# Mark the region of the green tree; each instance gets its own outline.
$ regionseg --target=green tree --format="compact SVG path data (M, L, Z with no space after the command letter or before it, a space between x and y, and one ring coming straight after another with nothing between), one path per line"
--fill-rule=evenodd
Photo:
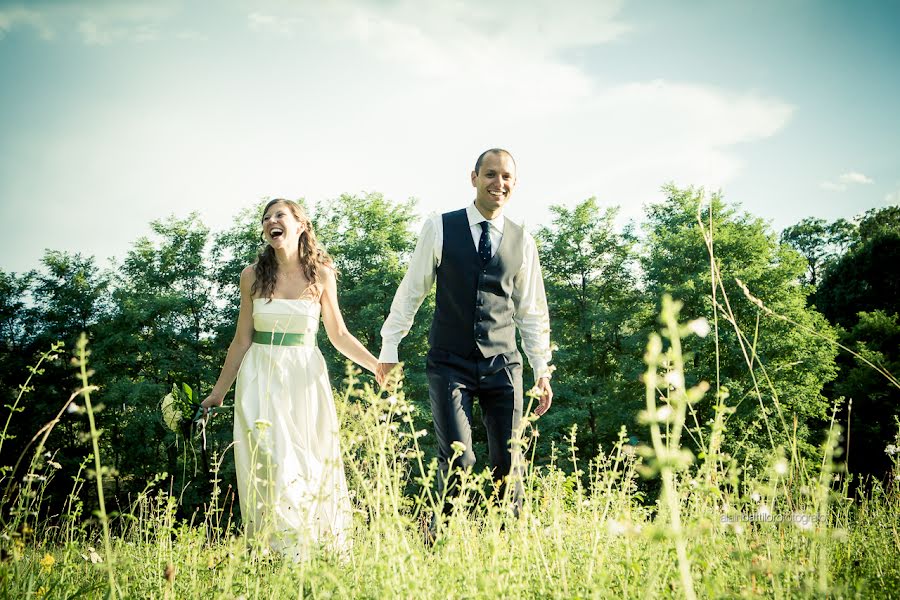
M896 376L900 373L900 336L897 331L900 311L900 206L889 206L868 211L859 221L859 239L828 269L816 294L816 303L829 320L840 327L842 342L873 363L881 366ZM853 400L850 418L851 447L848 468L853 472L879 476L887 470L888 464L883 448L894 438L894 417L900 417L900 391L881 375L857 358L843 353L839 358L840 374L833 387L833 393Z
M807 290L795 283L807 266L801 255L779 242L763 221L726 204L717 193L707 199L702 189L679 189L671 185L664 188L666 200L649 206L645 228L647 249L643 261L647 292L655 299L667 292L684 303L683 318L706 318L711 325L718 316L718 350L713 335L689 340L685 346L691 358L689 376L709 381L714 391L719 384L730 391L729 405L735 409L727 424L740 442L730 451L752 457L774 445L788 447L793 434L793 418L797 420L797 440L800 451L811 455L830 403L822 394L822 385L835 377L835 350L831 344L779 319L768 317L746 298L735 280L740 280L772 310L827 338L835 338L834 331L820 314L807 306ZM721 275L721 289L716 289L714 306L710 258L698 219L712 232L716 267ZM709 394L697 407L696 425L704 424L713 416L714 394ZM732 313L741 335L726 320ZM695 431L695 444L706 444Z
M118 471L129 476L115 478L116 493L123 494L143 485L147 479L162 471L177 475L176 488L188 486L192 475L192 465L186 465L175 444L176 436L163 428L158 408L162 397L176 384L187 383L199 393L203 383L214 379L217 367L210 356L211 332L215 322L214 287L210 277L212 270L206 251L209 232L196 213L182 219L173 217L151 222L153 237L139 238L115 272L118 283L113 293L111 316L100 327L93 345L97 381L104 385L101 398L106 407L101 415L106 447ZM202 476L184 497L188 505L198 501L196 494L206 477Z
M342 313L349 329L376 357L381 349L380 329L388 315L394 295L406 271L406 265L415 247L415 236L410 229L416 218L414 211L416 201L412 199L402 203L393 203L376 192L363 196L343 195L338 199L321 204L314 217L319 239L333 257L339 274L338 290ZM401 348L402 357L411 367L406 373L409 385L418 390L425 380L418 372L424 370L424 356L427 350L427 332L434 305L427 301L420 310L412 329L403 342ZM327 345L330 372L343 378L345 359Z
M240 303L239 283L241 270L254 263L263 243L261 236L261 213L268 199L264 199L240 211L234 218L230 227L226 230L215 235L210 255L213 268L213 279L216 301L212 304L215 312L213 329L212 352L213 363L221 365L234 334Z
M541 421L542 440L560 442L572 423L586 424L580 432L580 446L589 458L601 443L608 448L616 439L622 424L632 430L642 402L641 389L638 378L642 368L641 358L645 337L641 328L651 304L643 300L636 284L634 240L629 228L620 234L615 232L614 223L618 208L600 209L595 198L589 198L570 210L562 206L551 206L552 223L539 229L536 234L550 311L552 339L557 348L553 361L557 369L553 382L555 395L561 399Z
M82 332L91 334L106 313L105 297L109 286L108 273L97 268L94 258L75 253L47 250L41 260L41 268L24 276L4 276L2 283L4 288L3 325L0 331L9 336L9 347L14 350L3 361L5 389L14 396L28 374L27 367L34 363L39 353L48 349L58 340L67 344L62 356L66 356ZM17 438L4 445L4 462L16 460L34 434L54 418L76 386L68 360L45 362L32 380L31 387L20 408L28 407L23 413L13 415L11 427ZM69 415L54 426L45 448L56 455L56 461L68 469L76 466L87 452L79 434L83 426L77 416ZM48 499L56 505L66 492L69 483L61 479L53 479L47 491Z
M849 416L850 422L850 452L848 458L848 469L852 472L880 477L889 471L891 464L883 449L893 440L896 429L894 417L900 418L900 389L890 384L882 375L859 359L848 355L842 355L839 361L841 372L834 385L835 393L853 400ZM857 323L848 331L842 331L841 341L872 363L879 365L894 375L900 374L900 316L876 310L871 312L859 312Z
M0 474L6 475L15 463L30 434L30 426L35 420L30 409L26 415L20 413L32 407L32 397L26 398L26 402L18 404L14 412L11 408L28 376L28 368L32 363L31 358L37 347L35 343L36 332L39 322L34 310L29 307L29 301L36 272L30 271L22 274L0 271L0 405L11 411L3 417L4 423L8 417L11 425L3 441L3 452L0 456Z
M36 274L32 270L21 275L11 272L5 272L0 269L0 349L3 353L4 359L20 356L34 335L33 315L28 309L28 301Z
M857 237L857 227L844 219L840 219L828 224L823 218L807 217L795 225L785 228L781 235L781 242L790 245L802 254L807 259L807 270L803 280L814 287L818 285L822 274L826 268L838 258Z
M320 241L334 258L338 272L338 292L342 312L349 330L377 357L381 348L381 327L389 314L392 300L405 273L410 256L415 248L416 236L411 230L416 217L414 199L396 203L386 199L379 193L370 193L363 196L346 195L319 205L314 219ZM431 413L425 373L425 358L428 348L427 339L434 307L434 294L432 290L419 310L410 331L400 345L400 357L404 362L404 392L417 408L417 428L431 423ZM327 361L332 383L336 388L341 388L345 370L345 360L322 335L320 344ZM419 440L428 460L436 454L433 435ZM475 442L485 444L485 438Z
M882 310L889 314L900 311L900 207L893 206L868 211L861 220L859 226L859 238L826 273L815 297L816 305L831 322L850 329L857 321L857 314L862 311L868 312Z

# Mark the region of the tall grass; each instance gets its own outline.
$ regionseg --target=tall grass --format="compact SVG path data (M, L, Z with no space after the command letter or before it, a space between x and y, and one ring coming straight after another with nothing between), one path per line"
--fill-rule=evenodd
M246 540L219 503L187 523L176 519L177 499L165 489L151 484L122 515L99 518L100 527L84 525L76 488L85 482L80 470L64 513L53 519L40 512L40 488L31 496L29 512L9 513L2 532L4 560L0 565L0 590L4 597L264 598L279 597L704 597L765 596L900 597L900 521L899 464L886 485L878 482L852 501L846 497L846 482L835 488L833 452L837 444L837 424L821 450L821 461L810 465L774 450L763 474L742 479L717 464L714 453L697 460L679 444L693 402L706 393L706 386L686 390L678 340L698 330L697 323L678 323L676 301L664 302L661 333L648 342L644 422L650 427L652 447L633 448L623 430L619 442L583 467L576 462L577 426L571 429L567 448L556 449L549 464L538 468L528 459L524 475L525 501L520 516L491 500L491 481L486 473L461 473L462 494L433 547L423 544L420 522L443 502L431 492L437 464L424 462L418 441L425 432L415 430L414 408L399 389L390 395L359 384L352 371L337 401L342 423L343 450L355 511L352 549L345 557L317 548L308 561L296 562L261 552ZM55 476L52 461L36 460L8 501L16 502L30 482ZM662 478L661 496L648 506L637 492L639 474ZM533 450L537 432L530 418L519 435L526 451ZM91 474L101 486L104 472L96 445ZM80 392L88 408L90 385L83 380ZM87 377L84 354L77 367Z

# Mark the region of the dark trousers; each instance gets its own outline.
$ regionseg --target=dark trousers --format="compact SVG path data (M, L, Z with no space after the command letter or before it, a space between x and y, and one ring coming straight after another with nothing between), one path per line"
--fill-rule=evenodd
M510 444L513 433L520 425L523 408L522 359L518 350L490 357L484 357L477 350L470 356L464 357L439 349L432 349L428 352L426 369L434 424L439 450L439 464L438 493L442 494L446 488L448 498L458 493L452 474L447 472L454 453L452 443L459 442L465 446L462 454L452 461L454 468L473 468L476 464L471 431L473 399L478 399L487 436L490 462L494 480L499 483L500 498L506 494L505 478L512 473L513 484L510 499L517 514L522 496L522 449ZM444 511L449 511L449 504L445 504Z

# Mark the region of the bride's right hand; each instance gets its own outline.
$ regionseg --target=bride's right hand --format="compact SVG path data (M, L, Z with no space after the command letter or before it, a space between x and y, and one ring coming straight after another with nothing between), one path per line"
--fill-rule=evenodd
M202 401L200 405L204 410L204 414L208 413L210 408L215 407L222 406L223 402L223 397L211 394L207 398Z

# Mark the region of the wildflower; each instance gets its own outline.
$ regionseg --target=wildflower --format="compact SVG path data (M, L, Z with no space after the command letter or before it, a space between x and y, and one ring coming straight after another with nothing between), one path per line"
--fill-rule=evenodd
M710 326L707 320L703 317L687 322L687 327L690 332L704 339L710 332Z
M695 479L691 479L689 482L689 484L691 488L695 488L698 487L699 484L697 480Z
M52 461L48 461L48 464L54 468L57 469L61 469L61 467L60 463L56 462L51 460Z
M415 431L415 436L416 438L423 437L427 435L427 431L423 429L416 432Z
M264 419L257 419L254 424L257 430L261 432L265 431L272 426L272 422Z
M68 404L66 408L66 412L69 414L80 412L81 408L78 404L73 401Z
M40 586L36 592L35 593L35 597L37 598L41 598L45 596L48 590L45 586Z
M46 553L40 562L41 568L42 573L49 573L52 569L55 562L55 558L50 554Z
M760 504L759 509L758 507L757 513L762 520L768 520L771 515L771 512L769 508L766 504Z
M387 402L389 406L393 406L392 407L396 405L398 401L396 397L392 395L387 398Z
M607 523L607 530L611 536L619 536L625 534L627 531L627 527L623 524L615 520L610 519Z
M102 563L103 561L102 557L98 554L94 547L88 545L87 550L87 554L81 554L81 557L86 561L88 561L94 564Z
M788 470L788 464L786 460L782 458L777 461L774 465L774 470L777 475L782 476L786 475Z
M681 387L684 385L684 381L683 377L681 373L677 371L670 371L664 376L664 380L669 386L674 387Z
M466 445L459 441L454 441L451 445L451 449L456 453L461 454L466 451Z
M661 421L667 421L671 417L672 413L671 406L667 405L665 405L661 407L656 411L657 420Z
M897 446L893 444L889 444L885 449L885 453L889 455L890 456L897 454L898 450Z
M751 495L751 499L755 502L759 502L761 499L761 495L757 492L753 492Z

